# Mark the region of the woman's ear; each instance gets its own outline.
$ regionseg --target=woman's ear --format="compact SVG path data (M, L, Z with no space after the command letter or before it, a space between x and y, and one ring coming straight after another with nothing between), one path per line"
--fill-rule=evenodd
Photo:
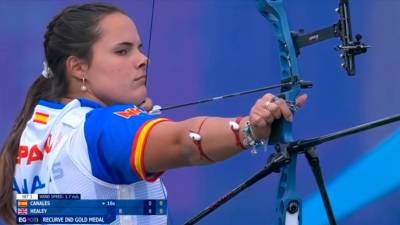
M67 75L69 75L76 79L81 80L87 77L84 77L88 69L87 63L75 56L69 56L66 61L66 69Z

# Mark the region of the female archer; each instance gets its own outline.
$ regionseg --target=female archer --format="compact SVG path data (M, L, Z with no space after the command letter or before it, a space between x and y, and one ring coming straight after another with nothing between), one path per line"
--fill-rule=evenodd
M147 112L152 108L152 102L147 95L146 82L146 68L149 60L141 51L142 44L135 24L122 10L108 4L92 3L67 7L48 24L44 39L45 60L43 72L34 82L29 90L23 107L2 149L0 160L0 206L2 219L9 224L15 224L15 212L14 205L15 193L80 193L83 199L166 199L164 187L159 178L166 170L181 167L214 163L226 159L268 139L273 121L282 117L288 121L292 121L292 113L284 100L275 97L271 94L266 94L256 101L246 116L228 118L201 116L178 121L158 117ZM167 224L167 216L130 216L126 223L131 224ZM302 96L297 99L298 106L304 105L306 96Z

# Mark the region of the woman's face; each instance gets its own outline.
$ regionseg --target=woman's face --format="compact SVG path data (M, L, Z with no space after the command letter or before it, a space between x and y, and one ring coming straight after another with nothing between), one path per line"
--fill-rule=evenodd
M144 101L147 95L146 82L146 68L148 61L147 57L140 51L142 44L135 25L129 17L120 13L115 13L107 16L102 19L99 25L101 33L101 38L92 46L93 56L92 61L85 75L89 92L103 103L108 105L121 103L134 104L139 104Z

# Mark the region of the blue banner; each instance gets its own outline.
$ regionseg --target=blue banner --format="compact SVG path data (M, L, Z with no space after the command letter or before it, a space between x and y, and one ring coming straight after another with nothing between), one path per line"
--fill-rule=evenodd
M69 194L65 195L61 194L54 195L50 194L48 195L37 195L24 199L20 197L17 197L16 207L17 211L17 218L16 222L19 224L30 224L34 223L47 224L89 224L110 223L116 220L117 215L167 215L167 200L102 200L81 200L79 195Z

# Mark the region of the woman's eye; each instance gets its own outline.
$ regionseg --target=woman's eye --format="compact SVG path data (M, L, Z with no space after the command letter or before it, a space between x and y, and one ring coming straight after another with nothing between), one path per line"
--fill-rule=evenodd
M120 55L125 55L129 52L127 50L123 49L121 50L116 51L117 54Z

